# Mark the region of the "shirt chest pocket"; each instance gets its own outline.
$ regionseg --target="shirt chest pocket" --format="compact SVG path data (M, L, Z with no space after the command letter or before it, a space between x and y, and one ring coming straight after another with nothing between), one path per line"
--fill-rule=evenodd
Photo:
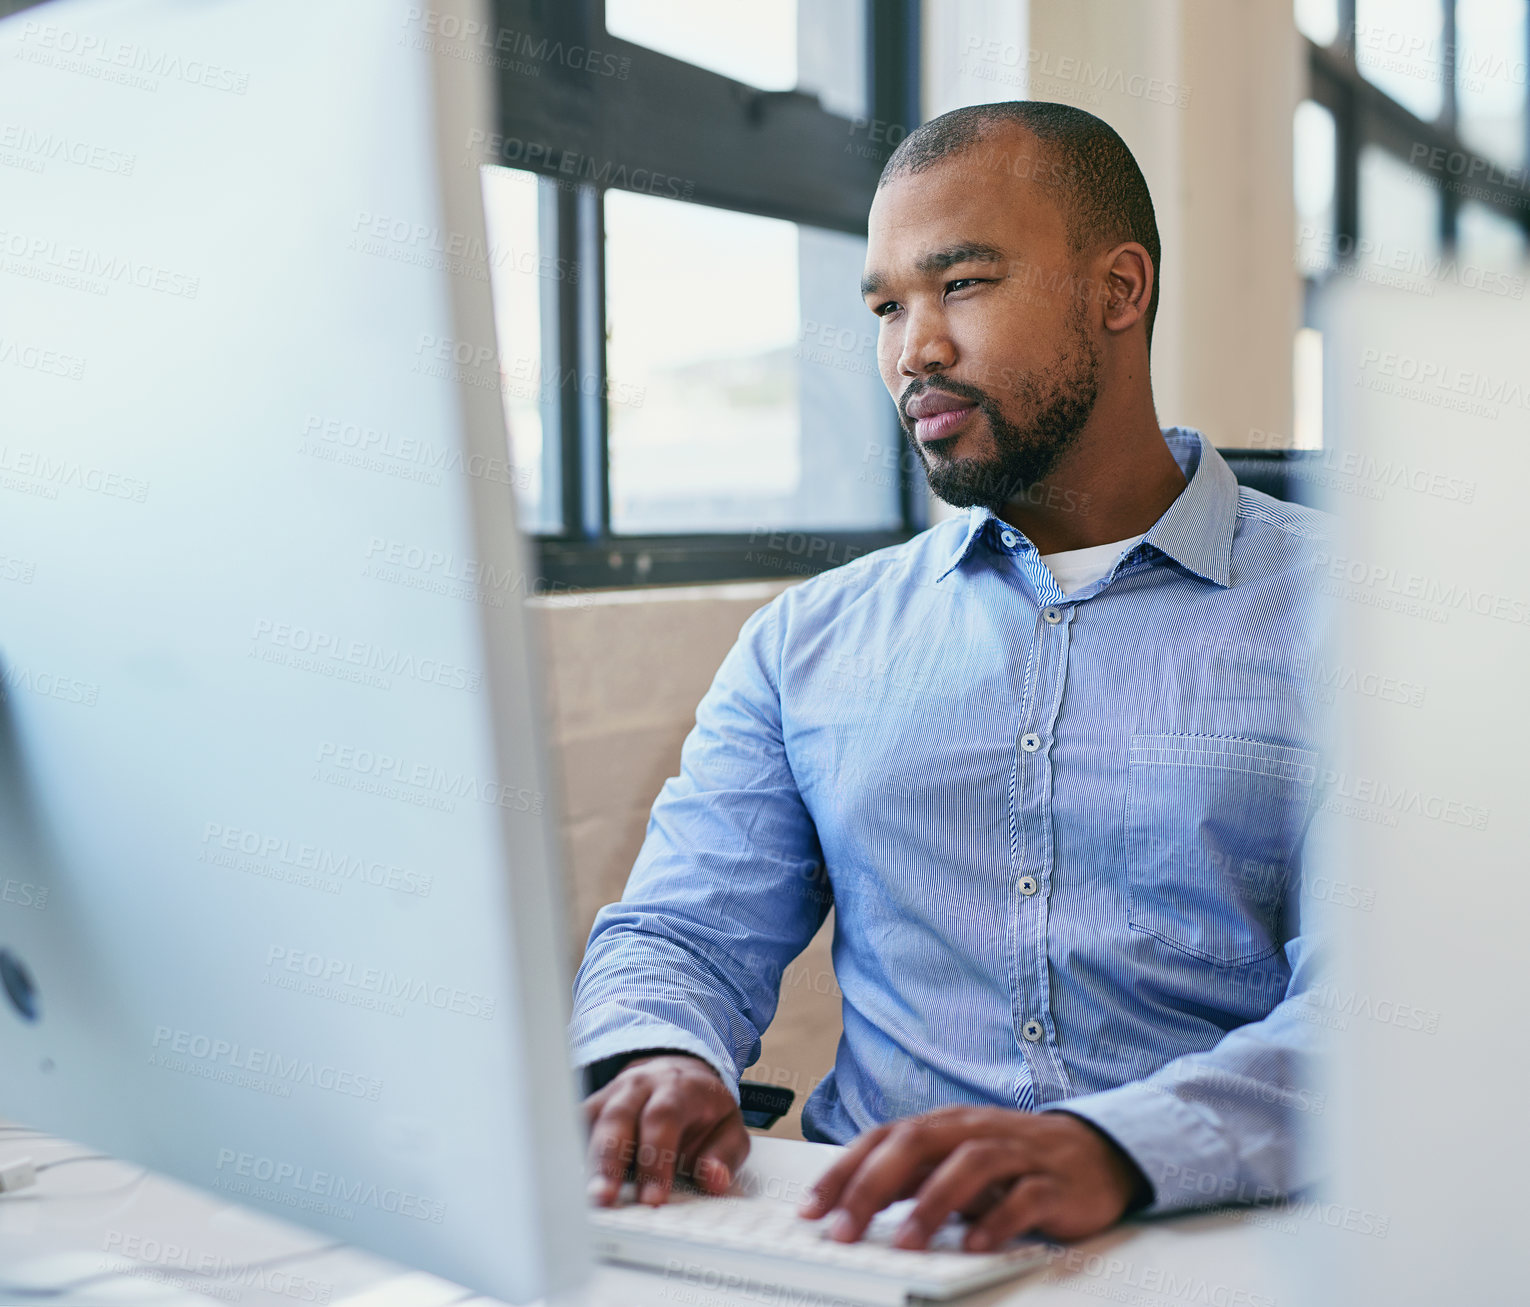
M1130 743L1125 852L1129 928L1151 935L1179 950L1218 965L1240 965L1268 957L1281 947L1280 919L1290 877L1310 811L1318 757L1314 751L1225 736L1186 734L1133 734Z

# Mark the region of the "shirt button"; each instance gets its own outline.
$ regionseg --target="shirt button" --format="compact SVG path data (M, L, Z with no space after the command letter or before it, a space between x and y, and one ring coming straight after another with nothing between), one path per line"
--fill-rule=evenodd
M1062 619L1062 615L1061 610L1055 607L1049 607L1043 610L1042 616L1048 624L1057 625Z
M1032 1042L1039 1042L1044 1034L1042 1024L1035 1019L1030 1019L1023 1025L1022 1032L1026 1040Z
M1018 543L1018 538L1012 531L1005 531L1001 533L1001 541L1006 548L1014 548Z
M1031 896L1037 893L1038 887L1038 883L1035 877L1029 876L1023 876L1018 883L1020 891L1026 896Z
M1028 733L1021 738L1021 746L1027 752L1034 753L1041 747L1041 738L1035 733Z

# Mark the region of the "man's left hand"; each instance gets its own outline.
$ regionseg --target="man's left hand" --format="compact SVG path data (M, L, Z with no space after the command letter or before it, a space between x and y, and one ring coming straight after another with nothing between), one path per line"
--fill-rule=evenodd
M800 1214L813 1219L837 1209L830 1236L844 1242L859 1240L875 1213L896 1200L917 1196L916 1204L894 1239L902 1248L921 1248L953 1212L974 1218L963 1243L969 1251L993 1250L1017 1234L1038 1233L1059 1240L1083 1239L1119 1221L1144 1178L1134 1162L1102 1133L1076 1116L981 1107L951 1107L880 1126L861 1134L815 1184Z

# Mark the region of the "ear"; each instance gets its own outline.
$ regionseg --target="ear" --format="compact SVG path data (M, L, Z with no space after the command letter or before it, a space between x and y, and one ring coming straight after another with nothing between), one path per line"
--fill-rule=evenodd
M1111 332L1125 332L1145 318L1150 305L1157 272L1145 247L1136 242L1126 242L1109 251L1102 284L1104 289L1104 327Z

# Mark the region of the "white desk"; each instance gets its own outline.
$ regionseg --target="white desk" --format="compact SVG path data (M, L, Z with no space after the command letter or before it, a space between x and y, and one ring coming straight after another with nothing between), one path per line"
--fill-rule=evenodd
M0 1284L58 1285L116 1269L127 1272L58 1296L22 1298L0 1291L0 1304L42 1302L67 1307L112 1303L154 1304L158 1307L203 1307L220 1302L245 1307L287 1307L307 1301L338 1307L436 1307L472 1301L465 1290L347 1247L305 1256L332 1241L117 1161L84 1161L44 1173L35 1188L0 1196ZM960 1307L991 1307L1002 1302L1034 1307L1110 1302L1152 1307L1191 1303L1220 1307L1271 1307L1303 1301L1287 1272L1311 1248L1301 1237L1314 1222L1273 1210L1227 1212L1130 1224L1074 1247L1055 1263L1008 1284L959 1299ZM587 1297L590 1304L678 1307L792 1307L802 1301L789 1295L731 1294L710 1288L698 1278L599 1266ZM817 1176L832 1148L756 1135L744 1183L793 1194ZM39 1162L90 1152L72 1143L0 1130L0 1163L27 1154ZM238 1269L286 1256L266 1269Z

